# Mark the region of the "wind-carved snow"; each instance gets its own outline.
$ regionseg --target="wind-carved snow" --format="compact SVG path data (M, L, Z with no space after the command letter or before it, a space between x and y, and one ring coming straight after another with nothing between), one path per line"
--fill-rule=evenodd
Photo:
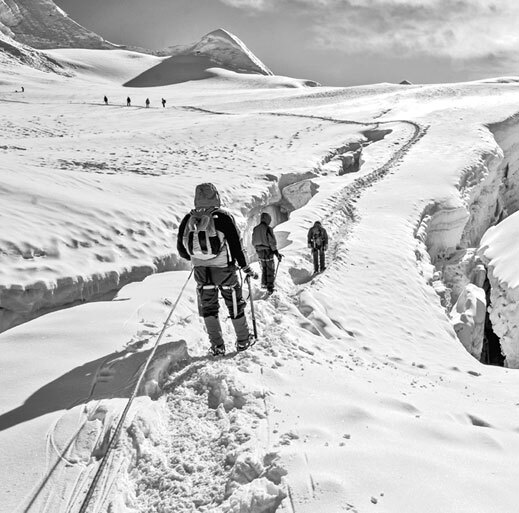
M492 323L496 323L495 334L504 336L501 349L507 366L517 368L519 348L514 341L516 320L504 321L511 318L505 312L513 310L516 302L513 292L508 292L507 280L496 278L494 269L490 266L488 274L492 287L491 304L487 304L487 295L484 289L485 274L482 270L483 263L488 264L489 260L484 249L477 251L481 241L483 248L488 244L481 240L488 228L500 222L518 209L519 167L518 162L519 146L515 133L516 124L513 118L504 122L488 126L491 131L482 133L485 139L491 136L487 151L480 156L475 164L464 170L457 186L460 192L458 197L454 196L428 206L422 219L422 224L426 226L425 242L433 262L440 271L433 279L433 283L442 300L444 307L451 311L453 325L463 345L478 360L489 356L482 353L489 350L483 344L486 337L484 327L488 309Z
M485 293L482 287L472 283L468 283L459 295L457 300L451 312L451 317L453 326L460 341L471 355L480 360L482 355L484 335L484 329L487 307Z
M499 337L503 353L506 357L505 366L519 369L519 269L517 256L519 249L519 213L515 213L487 231L481 241L480 255L488 267L488 275L491 286L491 296L490 317L494 331Z

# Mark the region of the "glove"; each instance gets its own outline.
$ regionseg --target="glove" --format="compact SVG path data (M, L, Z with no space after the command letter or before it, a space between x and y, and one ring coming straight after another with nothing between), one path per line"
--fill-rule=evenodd
M276 250L274 253L280 262L283 258L283 255Z
M247 266L242 268L243 272L245 273L247 277L254 279L258 279L258 275L248 264Z
M312 245L310 242L308 245L309 250L310 249L312 249Z

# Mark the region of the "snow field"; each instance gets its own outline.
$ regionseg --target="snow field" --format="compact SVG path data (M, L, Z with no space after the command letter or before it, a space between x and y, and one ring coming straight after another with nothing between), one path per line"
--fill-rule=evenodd
M120 239L111 234L101 247L116 254L109 266L116 270L127 258L118 244L136 251L131 261L143 263L137 251L148 243L160 248L144 251L145 259L171 248L178 215L190 208L195 183L212 180L242 227L250 226L262 208L300 207L276 228L285 258L280 267L278 291L266 302L255 292L261 341L246 353L217 360L206 358L207 341L196 312L194 283L183 298L143 390L152 397L138 397L95 500L100 511L291 511L486 512L514 511L519 422L514 391L518 380L513 370L482 366L464 350L434 289L434 258L453 252L469 226L479 235L485 215L472 217L479 222L466 225L472 188L466 196L459 183L484 184L489 162L500 154L495 140L482 123L496 123L514 114L518 99L515 84L468 84L405 88L388 86L305 92L231 89L210 82L174 87L176 112L112 107L69 104L64 137L39 141L48 161L40 163L37 140L20 158L15 147L23 137L11 134L6 152L14 169L28 169L30 180L9 179L7 187L31 193L32 179L56 180L48 195L62 197L54 215L73 223L55 228L63 239L82 236L81 226L112 225L126 229L131 219L149 221L152 227L133 242L124 231ZM168 310L162 299L173 298L188 273L180 271L155 275L121 289L115 301L89 304L43 316L0 335L7 372L3 372L0 425L1 465L7 469L0 502L9 511L68 511L78 505L97 466L109 432ZM319 217L332 236L327 272L311 279L306 230ZM103 269L93 257L98 248L78 245L46 270L50 281L64 269ZM341 155L375 129L392 129L384 138L363 147L360 170L339 177ZM10 231L11 241L42 245L49 237L43 224L31 230L31 223L49 209L36 207L24 217L21 197L18 217L27 227L26 236ZM121 174L118 159L127 158L125 166L144 171L152 170L164 143L176 148L161 176ZM42 96L22 106L29 113L13 131L32 128L36 109L43 112L65 104L55 100L46 108L45 85L36 86ZM38 260L29 254L28 262L5 259L13 276ZM69 102L91 90L93 80L63 93ZM83 164L100 162L111 151L116 153L108 171ZM294 176L313 183L283 192ZM67 191L82 206L68 213ZM43 126L50 131L58 120L47 112ZM128 91L107 85L104 89L124 99ZM68 168L56 171L58 156L64 153ZM97 218L84 217L95 203L100 205ZM225 323L225 338L232 347L231 325ZM157 204L168 213L158 217ZM167 142L156 135L158 125Z
M106 297L129 281L139 279L155 270L171 270L182 266L172 249L175 230L180 218L192 207L189 198L196 184L207 179L207 173L218 173L211 179L220 187L224 199L242 223L254 221L248 218L250 211L267 202L271 194L279 195L275 181L285 174L299 175L316 167L333 139L341 146L346 138L339 128L317 120L310 120L303 126L297 119L271 119L248 114L223 118L183 105L165 109L122 109L113 105L85 105L81 92L90 95L92 89L79 80L73 94L65 92L63 98L48 100L41 91L32 93L31 102L23 104L15 120L5 112L4 132L6 145L1 147L9 164L5 171L3 197L8 206L2 213L4 227L1 243L5 250L2 256L2 325L4 329L45 311L80 301ZM112 61L104 56L95 73L101 73ZM54 89L63 90L58 79L54 79ZM239 211L231 206L234 201L241 203ZM87 51L79 51L75 58L83 58ZM291 159L284 158L288 149L291 153ZM11 103L4 103L4 109L12 108ZM264 134L274 129L273 137ZM23 177L31 178L19 185Z

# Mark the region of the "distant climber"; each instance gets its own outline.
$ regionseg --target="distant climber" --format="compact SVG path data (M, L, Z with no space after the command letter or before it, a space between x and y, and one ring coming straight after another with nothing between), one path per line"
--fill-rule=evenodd
M106 95L104 97L104 101L105 105L108 105L108 99Z
M146 98L145 104L146 108L149 108L150 104L150 102L149 98Z
M24 86L21 86L21 91L23 94L24 90Z
M283 257L279 252L277 248L277 241L273 230L270 225L271 221L271 217L267 212L261 213L260 223L253 229L252 236L252 245L254 246L260 262L262 271L261 286L266 289L270 293L274 292L275 271L274 256L276 256L280 262Z
M129 96L128 95L126 102L127 100L127 106L131 106L131 100Z
M161 100L163 108L167 107L166 106L166 101L163 97Z
M325 262L325 252L328 248L328 236L326 231L322 226L320 221L316 221L308 233L308 247L312 250L314 269L314 273L322 272L326 269Z
M254 335L250 334L244 310L246 303L242 295L242 288L236 273L237 265L244 271L247 277L257 279L257 275L248 265L238 230L231 214L220 208L220 196L215 186L209 182L196 186L194 204L196 208L184 217L179 227L177 238L177 249L181 257L190 261L194 269L194 276L197 283L199 312L204 320L211 346L211 353L216 356L225 354L225 346L218 314L219 308L218 291L220 291L227 306L237 339L236 344L237 351L243 351L252 345Z

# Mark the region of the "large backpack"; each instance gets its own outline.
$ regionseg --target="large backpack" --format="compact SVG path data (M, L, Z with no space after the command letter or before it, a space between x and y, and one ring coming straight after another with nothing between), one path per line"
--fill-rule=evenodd
M216 230L213 214L217 208L212 207L207 209L196 209L191 212L184 231L183 238L184 245L189 254L193 257L204 260L209 260L220 254L224 246L224 239L222 234Z
M267 227L260 224L255 226L252 233L251 243L253 247L259 246L263 246L267 245L266 238L267 240Z

